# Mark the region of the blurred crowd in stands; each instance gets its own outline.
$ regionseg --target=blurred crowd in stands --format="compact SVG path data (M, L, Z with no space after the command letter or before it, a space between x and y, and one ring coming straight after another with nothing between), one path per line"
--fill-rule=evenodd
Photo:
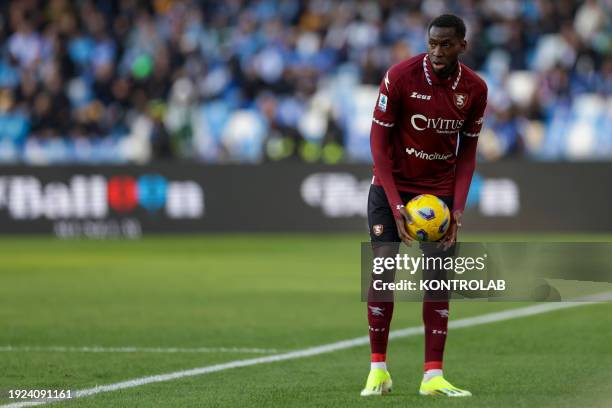
M51 163L141 163L159 159L181 159L221 163L291 160L328 163L369 161L369 129L378 86L388 66L425 50L427 23L441 13L454 13L466 19L468 50L461 60L478 71L489 84L489 105L479 147L481 160L522 157L540 160L612 159L612 2L608 0L438 0L408 1L254 0L192 1L154 0L17 0L0 2L0 162Z

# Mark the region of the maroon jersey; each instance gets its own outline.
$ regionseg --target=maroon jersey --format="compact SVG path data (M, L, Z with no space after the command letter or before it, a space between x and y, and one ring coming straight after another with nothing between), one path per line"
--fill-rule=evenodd
M398 190L419 193L428 193L440 196L453 196L455 185L455 171L457 160L459 134L471 138L477 138L481 129L487 97L487 88L485 82L474 72L460 62L455 73L446 79L440 79L433 71L427 54L421 54L394 65L387 72L380 86L380 91L374 112L373 122L390 130L389 151L384 154L391 156L392 177ZM382 185L381 175L375 160L373 184ZM375 151L377 144L372 142L373 156L377 157ZM392 206L395 200L390 200Z

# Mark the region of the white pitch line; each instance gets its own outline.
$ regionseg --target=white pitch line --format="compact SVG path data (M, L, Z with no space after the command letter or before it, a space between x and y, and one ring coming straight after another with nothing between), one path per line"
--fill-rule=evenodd
M83 347L67 346L9 346L0 346L0 352L58 352L105 353L239 353L268 354L277 353L281 350L275 349L250 348L228 347L215 347L185 348L158 348L136 347L112 347L90 346Z
M137 387L148 384L169 381L211 373L235 368L251 366L314 356L352 348L369 344L369 336L364 336L328 344L280 354L249 359L234 361L165 374L143 377L107 385L98 386L74 392L72 398L80 398L108 392ZM546 303L466 318L449 322L449 328L461 328L470 327L540 314L565 309L598 303L607 300L612 300L612 294L608 293L585 297L579 302L568 302ZM390 332L390 338L395 339L409 337L422 334L423 326L417 326ZM45 400L41 401L21 402L0 406L0 408L17 408L40 405L57 402L62 400Z

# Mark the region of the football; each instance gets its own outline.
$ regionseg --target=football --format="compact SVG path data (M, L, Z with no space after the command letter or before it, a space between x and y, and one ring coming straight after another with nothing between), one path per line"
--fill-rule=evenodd
M414 223L406 225L410 236L419 241L432 242L440 240L448 230L450 223L450 212L448 207L442 200L435 196L430 194L422 194L415 197L406 204L406 209Z

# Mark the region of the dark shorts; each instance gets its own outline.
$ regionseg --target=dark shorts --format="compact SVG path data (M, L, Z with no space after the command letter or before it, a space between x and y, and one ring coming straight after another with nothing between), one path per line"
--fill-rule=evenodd
M393 214L382 186L372 185L371 184L368 197L368 224L370 237L372 242L400 242L401 240L398 234L397 228ZM405 204L420 193L400 192L400 197ZM439 197L451 210L453 201L452 197Z
M382 186L371 185L368 198L368 223L374 256L392 257L399 252L401 242L393 214ZM425 256L446 257L454 255L456 246L454 245L445 250L434 244L421 243L419 247ZM449 292L445 290L437 291L424 291L424 301L447 301L449 297ZM375 291L370 290L368 300L373 301L393 301L394 297L393 292ZM447 280L447 271L432 269L423 271L423 277L426 279ZM420 193L400 192L401 199L405 204ZM386 282L393 282L395 278L395 269L386 271L382 278ZM452 197L438 197L445 202L448 207L452 208ZM387 244L391 242L397 244Z

